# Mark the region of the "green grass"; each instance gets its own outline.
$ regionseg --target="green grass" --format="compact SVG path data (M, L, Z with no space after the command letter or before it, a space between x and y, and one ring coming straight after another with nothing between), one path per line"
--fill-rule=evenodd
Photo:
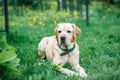
M21 60L20 62L20 66L18 68L21 72L22 75L18 78L21 80L119 80L120 78L119 74L120 74L120 23L120 13L117 8L110 7L110 11L102 11L102 9L94 8L91 7L89 17L90 15L90 24L87 28L86 23L86 22L84 18L85 16L83 14L83 18L78 18L77 14L73 17L68 14L69 13L61 12L57 12L51 11L51 13L49 13L50 11L43 12L43 13L39 11L34 11L28 10L28 13L27 13L22 16L9 16L10 20L10 32L8 40L8 43L16 48L16 52L18 56ZM42 38L42 37L55 35L54 34L54 29L59 22L71 22L75 24L80 28L81 28L82 32L77 38L77 43L79 44L80 48L80 65L85 68L86 72L87 72L88 76L86 79L78 77L73 76L67 77L69 76L64 75L57 71L55 71L51 63L46 60L42 60L38 58L37 51L37 47L39 42ZM38 66L38 62L40 62L40 61L44 63L40 66ZM67 65L66 68L72 68Z

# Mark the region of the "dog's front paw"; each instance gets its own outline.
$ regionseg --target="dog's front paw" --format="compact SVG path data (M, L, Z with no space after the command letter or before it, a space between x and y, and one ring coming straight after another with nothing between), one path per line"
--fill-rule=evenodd
M78 73L80 77L87 77L87 75L82 67L81 69Z
M84 72L80 72L79 75L81 77L87 77L87 74Z

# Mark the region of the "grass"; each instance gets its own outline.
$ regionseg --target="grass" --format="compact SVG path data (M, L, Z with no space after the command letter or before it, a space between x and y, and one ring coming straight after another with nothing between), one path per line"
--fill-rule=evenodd
M8 39L8 43L16 48L16 52L18 56L21 60L20 62L20 66L18 68L21 72L21 76L18 78L21 80L119 80L120 78L119 73L120 75L120 25L119 20L120 22L120 17L118 9L111 7L108 11L102 11L102 9L96 8L98 9L94 8L91 7L89 15L90 17L90 23L89 27L86 27L86 23L83 14L83 18L78 18L78 16L74 14L74 18L67 13L63 12L57 12L51 11L51 13L49 13L50 11L43 12L35 11L28 10L28 13L27 13L22 16L17 16L15 15L9 16L10 20L10 34ZM71 22L75 24L79 27L81 28L82 32L77 38L77 43L79 44L80 48L80 65L85 68L86 71L88 75L88 77L84 79L79 77L71 76L69 77L60 73L60 72L54 70L54 68L50 62L46 60L42 60L38 58L37 51L37 47L39 42L42 38L42 37L54 35L54 29L59 22ZM44 63L40 66L38 66L38 62L40 62L40 61ZM72 68L67 65L66 66L68 68Z

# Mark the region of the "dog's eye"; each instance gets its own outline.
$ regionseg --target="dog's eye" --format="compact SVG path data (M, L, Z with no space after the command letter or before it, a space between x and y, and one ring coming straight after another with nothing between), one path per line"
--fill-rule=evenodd
M58 33L61 33L61 31L58 31Z
M67 33L71 33L72 32L68 30Z

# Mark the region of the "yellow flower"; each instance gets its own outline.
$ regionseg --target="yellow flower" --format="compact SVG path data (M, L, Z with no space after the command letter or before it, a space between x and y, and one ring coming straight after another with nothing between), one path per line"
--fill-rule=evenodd
M36 17L35 18L34 16L33 21L36 22Z
M54 22L55 26L57 22L56 21L55 19Z
M38 24L42 27L46 26L45 25L42 21L39 21Z
M14 26L17 24L15 22L11 22L11 25Z
M38 24L41 25L42 25L42 21L39 21Z

